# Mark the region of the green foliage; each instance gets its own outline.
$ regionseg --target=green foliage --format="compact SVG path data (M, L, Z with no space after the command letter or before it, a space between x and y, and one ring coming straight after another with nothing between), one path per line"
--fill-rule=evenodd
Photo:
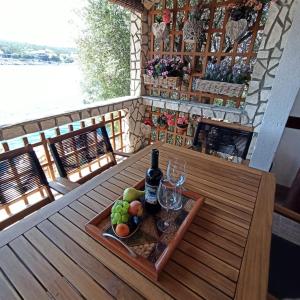
M88 102L128 95L130 91L130 13L121 7L110 3L106 0L89 0L86 9L81 13L85 23L86 27L78 41L79 51L79 55L85 79L84 86L88 96Z

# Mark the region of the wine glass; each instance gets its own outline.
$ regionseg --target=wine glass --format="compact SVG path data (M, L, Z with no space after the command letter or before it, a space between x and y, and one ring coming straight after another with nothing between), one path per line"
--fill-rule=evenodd
M171 159L168 161L167 172L167 177L170 182L174 185L174 198L177 198L176 202L178 203L178 206L174 208L174 210L178 210L182 208L182 202L181 197L182 191L182 187L185 181L186 177L186 161L182 159L178 158L173 158L175 159Z
M157 197L159 202L162 207L166 210L167 218L163 220L161 219L157 221L157 225L158 229L162 232L170 232L175 229L174 222L170 217L169 211L175 207L178 206L177 199L173 196L174 194L174 186L169 182L167 178L166 179L165 177L161 179L157 192Z

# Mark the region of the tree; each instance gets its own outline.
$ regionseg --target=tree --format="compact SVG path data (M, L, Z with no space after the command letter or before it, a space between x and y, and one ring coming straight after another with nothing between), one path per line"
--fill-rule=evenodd
M128 95L130 92L130 13L121 7L110 3L106 0L89 0L85 9L81 14L86 26L82 33L78 41L79 55L81 66L85 79L83 84L88 97L88 102Z

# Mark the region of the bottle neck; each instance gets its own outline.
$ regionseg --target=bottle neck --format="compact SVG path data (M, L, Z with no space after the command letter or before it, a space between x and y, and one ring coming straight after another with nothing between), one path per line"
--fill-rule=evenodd
M153 149L152 152L151 167L152 169L156 169L158 168L159 156L159 151L157 149Z

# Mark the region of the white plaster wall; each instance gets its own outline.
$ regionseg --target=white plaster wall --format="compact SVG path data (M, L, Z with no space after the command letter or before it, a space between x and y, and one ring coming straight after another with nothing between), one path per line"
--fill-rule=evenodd
M296 117L300 117L300 88L297 95L297 97L294 104L290 114L290 116Z
M286 186L290 187L293 181L300 166L300 130L288 128L287 127L284 131L282 138L277 151L275 157L273 164L272 171L275 175L277 180L277 183ZM300 88L299 90L295 102L291 111L290 116L300 117Z
M274 159L273 166L271 172L275 174L277 183L285 186L290 187L292 184L297 172L300 167L300 130L294 129L286 128L283 135Z
M266 171L268 172L275 158L275 154L279 153L278 145L284 143L280 143L283 136L286 122L290 114L298 93L300 85L300 54L299 50L300 44L299 26L300 22L300 1L295 1L295 16L290 30L287 37L287 42L278 69L278 71L274 80L268 104L262 123L261 127L250 163L250 167L252 167ZM291 148L290 144L285 144L285 148ZM295 142L297 141L293 141L293 144L296 148Z

